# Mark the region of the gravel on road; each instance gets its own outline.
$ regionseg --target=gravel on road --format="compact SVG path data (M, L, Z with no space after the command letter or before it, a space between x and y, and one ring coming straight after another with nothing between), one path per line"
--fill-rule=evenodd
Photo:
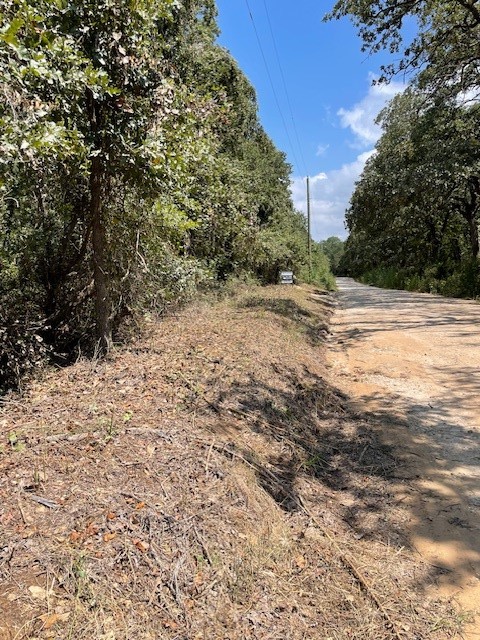
M399 474L397 499L403 492L411 514L407 535L413 547L429 562L443 571L437 587L441 594L453 596L464 609L480 612L480 305L474 301L443 298L434 295L376 288L360 284L349 278L338 278L338 309L333 321L330 355L330 365L335 381L357 409L370 414L386 442L392 445L406 464ZM469 638L480 638L480 622L478 618L468 629Z

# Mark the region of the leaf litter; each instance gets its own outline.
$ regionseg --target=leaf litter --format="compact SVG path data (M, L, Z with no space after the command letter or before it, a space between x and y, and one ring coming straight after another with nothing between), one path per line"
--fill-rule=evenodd
M362 639L439 639L461 637L461 618L451 602L428 600L424 589L435 577L435 568L422 563L409 548L402 533L409 515L391 496L390 483L398 463L393 452L381 444L366 417L349 411L346 397L329 384L323 356L334 298L310 287L244 288L231 298L196 303L174 316L147 323L140 337L102 362L81 361L63 370L48 372L22 395L5 397L0 412L0 638L7 640L58 638L112 640ZM11 432L25 446L14 449L9 442Z

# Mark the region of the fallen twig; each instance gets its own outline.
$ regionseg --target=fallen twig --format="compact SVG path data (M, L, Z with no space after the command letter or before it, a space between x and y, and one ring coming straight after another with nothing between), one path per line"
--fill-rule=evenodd
M209 553L207 548L195 525L193 527L193 531L202 549L203 553L204 556L210 566L212 566L213 565L212 560Z
M77 434L70 434L66 433L43 437L39 444L45 443L53 443L65 441L68 442L77 442L89 438L102 438L106 435L106 430L94 430L96 431L85 432ZM129 427L117 432L117 435L123 435L127 434L138 435L150 435L171 441L171 436L162 430L145 427Z
M89 437L94 437L100 435L100 431L95 431L91 432L86 432L78 434L59 434L45 437L41 440L40 444L44 442L50 443L54 443L63 441L72 442L76 442L80 441Z
M25 493L30 499L44 506L53 509L58 508L61 506L59 504L51 500L38 496L29 493Z
M17 501L19 510L24 524L27 525L28 525L28 523L24 512L21 503L20 496L17 496Z
M127 434L140 435L150 435L164 439L169 441L173 440L171 436L165 432L159 429L154 429L146 427L143 428L139 427L130 427L123 430L123 433Z

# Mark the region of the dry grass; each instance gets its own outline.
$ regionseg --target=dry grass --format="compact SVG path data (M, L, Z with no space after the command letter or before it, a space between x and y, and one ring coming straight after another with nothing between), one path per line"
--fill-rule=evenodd
M311 289L273 287L245 291L232 299L213 304L199 304L149 327L144 337L103 363L78 362L75 366L48 374L21 397L9 396L0 412L0 579L0 639L14 640L58 638L63 640L252 639L438 639L460 637L460 619L448 603L427 601L421 591L435 575L403 546L402 528L408 515L388 498L391 476L398 464L391 452L381 446L365 418L349 415L344 398L329 386L321 355L333 300Z

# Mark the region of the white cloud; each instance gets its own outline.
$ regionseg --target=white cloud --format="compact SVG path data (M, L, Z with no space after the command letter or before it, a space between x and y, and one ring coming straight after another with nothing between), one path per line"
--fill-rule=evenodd
M313 185L317 183L327 179L327 174L323 172L320 173L310 178L310 184Z
M353 162L343 164L340 168L313 176L310 181L312 224L312 236L316 241L334 235L344 239L347 235L344 224L344 215L349 203L355 184L362 172L366 162L375 152L373 148L381 134L381 128L375 124L375 120L380 112L393 97L407 87L404 83L392 82L388 85L372 83L376 76L369 73L370 86L365 97L352 107L340 109L337 113L342 127L349 130L355 135L349 145L363 151ZM306 215L307 210L306 195L306 181L304 177L293 178L291 189L295 207ZM321 144L316 155L320 155L324 148Z
M381 134L381 128L375 122L376 117L384 107L394 96L402 91L406 88L406 84L399 82L392 82L387 85L383 84L371 84L375 79L374 74L369 74L370 87L366 96L359 102L349 109L342 108L336 113L340 118L340 123L343 128L347 128L351 130L355 137L352 143L353 147L361 149L370 147L375 144Z
M344 165L339 169L335 169L326 173L321 173L310 178L310 191L312 226L312 237L317 241L331 236L346 237L347 233L344 226L344 214L356 181L359 177L367 160L373 155L374 150L370 150L359 155L354 162ZM292 196L296 209L307 215L306 184L306 179L302 177L293 178L291 186Z
M319 144L315 155L319 157L325 155L330 146L329 144L323 145Z

